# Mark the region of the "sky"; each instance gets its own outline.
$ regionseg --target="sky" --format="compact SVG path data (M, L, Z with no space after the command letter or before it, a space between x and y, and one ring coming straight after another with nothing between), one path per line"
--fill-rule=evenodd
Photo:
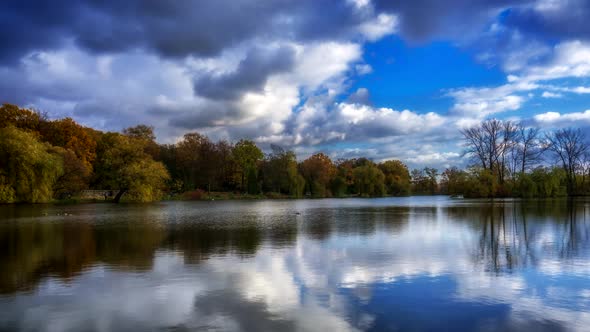
M0 102L38 109L53 118L70 117L92 128L115 131L138 124L154 125L159 143L175 143L187 132L200 132L215 140L253 139L265 151L274 143L295 151L300 159L321 151L335 159L365 156L376 161L400 159L412 167L444 167L463 164L460 130L488 118L510 119L545 129L568 127L590 128L590 23L590 0L423 0L401 1L373 0L248 0L161 1L157 0L53 0L6 0L0 7Z

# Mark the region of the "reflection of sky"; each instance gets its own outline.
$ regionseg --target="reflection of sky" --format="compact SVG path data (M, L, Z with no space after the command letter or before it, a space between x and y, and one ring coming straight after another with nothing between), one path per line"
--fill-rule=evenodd
M293 245L283 246L264 242L254 256L215 255L198 264L186 264L181 252L161 250L156 253L152 270L140 272L116 271L104 265L96 265L70 281L47 277L34 292L0 299L0 328L51 331L90 329L99 331L209 328L225 330L363 330L402 329L429 330L436 329L469 330L586 330L590 323L590 270L587 222L583 220L568 226L567 222L529 219L526 242L518 214L510 209L495 231L496 241L469 215L467 221L448 213L444 207L404 209L355 209L325 210L327 203L319 201L313 210L295 202L302 215L297 218L298 235ZM497 267L490 263L495 252L498 256ZM313 226L328 233L318 237ZM322 215L322 219L313 219L312 214ZM508 252L515 256L508 260Z

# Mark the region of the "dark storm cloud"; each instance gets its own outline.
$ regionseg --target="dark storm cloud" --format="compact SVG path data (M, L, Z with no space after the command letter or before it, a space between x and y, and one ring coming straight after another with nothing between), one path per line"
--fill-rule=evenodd
M448 39L463 39L478 35L486 25L494 22L499 18L500 22L511 28L527 34L543 38L572 39L590 39L590 24L586 23L590 15L590 1L584 0L557 1L544 4L540 1L528 0L449 0L445 1L431 0L398 1L380 0L374 0L375 7L378 12L389 12L398 14L400 34L411 41L422 42L437 38Z
M372 10L360 10L350 3L343 1L220 0L210 1L108 0L104 1L42 0L8 0L1 3L0 20L0 62L14 61L30 51L60 48L66 41L72 41L91 52L122 52L138 48L150 50L167 57L182 57L190 54L198 56L211 56L219 54L223 49L254 38L279 37L300 40L313 40L329 38L348 38L355 27L374 17Z
M533 7L517 8L510 10L505 20L505 24L510 27L515 28L530 34L559 39L590 39L590 24L587 22L590 17L590 1L584 0L571 0L569 1L560 1L549 4L545 7Z
M219 102L211 101L199 106L203 111L196 112L193 106L179 107L171 111L171 110L163 108L153 108L149 113L156 115L164 115L169 118L168 123L171 126L175 128L190 129L212 127L224 119L237 117L240 112L235 106L230 103Z
M399 14L400 34L411 41L418 42L424 42L434 38L455 39L468 38L477 34L498 15L501 11L510 7L531 3L531 0L448 0L444 1L433 0L394 1L386 0L375 0L376 11L384 11Z
M236 70L231 73L219 76L212 74L199 76L194 83L194 93L212 99L235 99L242 95L245 91L254 91L261 90L266 82L268 77L272 74L290 70L294 64L295 50L289 47L282 47L275 50L269 51L256 48L250 50L245 59L240 62Z
M0 63L13 62L25 54L35 50L56 49L71 41L91 52L123 52L138 48L148 50L167 57L181 57L191 54L197 56L214 56L226 48L252 39L285 38L304 41L355 37L358 26L374 18L379 13L386 12L398 15L400 34L411 41L425 41L435 38L458 39L474 36L495 19L500 12L506 11L506 24L531 33L541 33L557 37L590 38L590 26L585 22L590 13L590 2L583 0L562 1L551 10L538 11L532 0L421 0L405 1L373 0L374 7L357 8L352 2L336 0L317 1L313 0L290 1L286 0L224 0L196 1L184 0L170 1L148 0L88 0L84 1L64 0L4 0L0 6Z
M0 49L0 63L12 63L26 53L36 49L52 48L60 46L64 41L66 34L64 25L64 21L72 21L78 11L78 7L74 1L44 1L10 0L4 1L0 4Z

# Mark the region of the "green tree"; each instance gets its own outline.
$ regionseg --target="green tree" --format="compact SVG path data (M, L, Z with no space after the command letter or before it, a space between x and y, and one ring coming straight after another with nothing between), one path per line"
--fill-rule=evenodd
M583 168L584 160L590 150L590 144L587 139L584 131L579 128L564 128L545 134L545 145L554 158L561 166L566 175L568 196L578 194L577 189L577 183L576 179L577 175Z
M496 176L489 169L473 168L466 182L464 196L471 198L482 198L495 197L498 187L498 181Z
M154 132L154 127L141 124L136 126L125 128L122 133L127 136L138 140L144 143L144 151L158 161L160 158L160 150L159 146L156 142L156 136Z
M531 180L535 183L537 196L540 197L558 197L567 195L567 181L565 171L558 167L549 168L541 167L537 167L529 175Z
M456 167L452 167L446 169L441 175L441 192L445 194L452 195L463 195L464 193L468 175L465 171L461 170Z
M237 169L240 177L240 185L242 190L246 189L246 185L250 189L250 183L246 184L246 175L248 175L248 180L251 178L250 173L255 174L257 170L257 166L259 161L263 159L264 155L260 149L256 145L253 141L243 139L234 145L232 153L235 161L237 165Z
M344 197L348 192L348 186L345 178L339 175L336 175L331 182L330 187L331 185L331 191L333 196L338 197Z
M110 189L118 191L113 201L119 202L123 195L128 193L129 200L146 202L155 200L160 197L166 182L169 178L169 174L162 163L154 161L152 157L143 150L144 144L143 141L116 133L106 133L98 144L98 152L95 173L97 177L96 185L104 189Z
M263 180L263 189L267 191L279 193L288 194L294 197L298 197L302 196L305 185L305 180L298 172L296 157L292 151L287 151L280 147L272 144L272 153L266 156L262 166Z
M256 195L260 193L260 187L258 182L258 178L256 169L252 167L253 168L249 168L248 172L247 181L247 193L252 195Z
M360 166L353 169L354 179L355 186L359 195L362 196L382 196L386 193L385 186L385 176L381 170L378 167L371 163L364 166Z

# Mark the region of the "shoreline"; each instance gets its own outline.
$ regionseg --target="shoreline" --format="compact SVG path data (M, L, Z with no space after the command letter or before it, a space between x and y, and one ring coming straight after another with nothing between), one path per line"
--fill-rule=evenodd
M169 202L180 201L184 202L197 201L247 201L270 200L308 200L331 199L350 199L354 198L361 199L398 198L425 197L431 196L436 197L444 196L454 201L469 200L487 200L491 201L498 200L507 200L505 199L526 201L533 200L562 200L584 198L589 198L590 196L569 196L547 197L453 197L453 195L443 194L432 194L434 195L421 194L401 196L379 196L369 197L357 195L352 195L336 197L314 197L310 196L296 197L285 195L281 195L274 193L257 195L239 194L228 192L214 192L204 195L198 198L185 197L181 194L159 200L147 202L141 202L123 199L120 203L116 203L111 199L107 200L99 199L77 199L77 198L58 200L54 200L47 202L29 203L25 202L5 203L0 203L0 206L23 205L65 205L88 204L151 204L161 202Z

